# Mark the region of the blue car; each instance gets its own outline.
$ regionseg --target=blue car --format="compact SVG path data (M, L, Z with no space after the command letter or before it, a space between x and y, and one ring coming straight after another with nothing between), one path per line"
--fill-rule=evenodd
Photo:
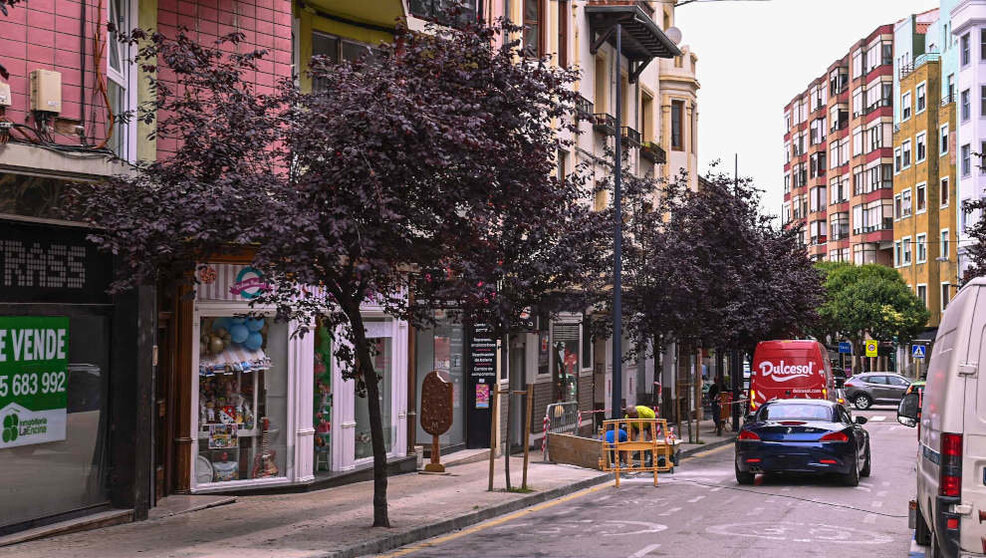
M861 477L870 476L871 460L869 433L860 426L866 423L864 416L853 418L843 405L827 400L799 399L772 400L764 404L741 429L735 443L735 476L739 484L753 484L756 473L807 473L822 474L833 473L841 475L845 485L857 486Z

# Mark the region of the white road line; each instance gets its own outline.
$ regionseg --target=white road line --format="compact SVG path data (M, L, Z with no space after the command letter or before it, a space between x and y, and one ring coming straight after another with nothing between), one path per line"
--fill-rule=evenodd
M872 507L877 508L878 508L882 507L883 503L882 501L875 501L872 503Z
M687 501L689 503L696 503L702 499L706 498L705 497L704 495L699 495L694 498Z
M868 524L874 524L876 521L877 517L875 514L869 513L871 514L867 514L863 519L862 522Z
M880 484L882 484L882 486L887 487L891 486L891 482L889 481L884 481Z
M649 545L629 556L628 558L642 558L648 554L652 551L655 550L662 545L658 543L659 544L653 544Z
M870 492L872 492L871 488L868 488L864 486L858 486L853 488L856 490Z
M673 507L658 515L663 516L668 516L681 510L683 508L677 507Z
M885 497L889 491L883 490L878 492L877 491L876 496L879 498Z
M876 415L878 416L873 416L869 418L869 422L881 422L886 420L888 416L884 415Z

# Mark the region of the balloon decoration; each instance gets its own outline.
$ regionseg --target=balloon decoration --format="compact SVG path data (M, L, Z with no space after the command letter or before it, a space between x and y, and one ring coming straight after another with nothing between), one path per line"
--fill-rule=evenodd
M263 342L263 336L259 331L250 332L243 345L248 349L251 350L256 350L261 347Z
M210 354L215 355L235 346L240 346L251 351L256 351L262 347L267 327L266 321L261 318L249 318L220 317L212 319L211 324L206 321L200 339L200 355Z
M247 339L250 333L246 325L240 324L235 324L230 327L229 332L233 343L238 344L244 343Z

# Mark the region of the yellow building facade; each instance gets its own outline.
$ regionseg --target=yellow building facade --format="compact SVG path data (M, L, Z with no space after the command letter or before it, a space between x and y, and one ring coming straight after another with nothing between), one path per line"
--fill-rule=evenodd
M902 67L900 80L901 118L894 134L894 265L910 288L926 305L931 315L928 327L938 327L943 310L954 293L954 287L957 283L956 258L956 232L951 224L956 223L955 124L955 99L941 99L941 63L937 54L927 54L918 57L913 64Z

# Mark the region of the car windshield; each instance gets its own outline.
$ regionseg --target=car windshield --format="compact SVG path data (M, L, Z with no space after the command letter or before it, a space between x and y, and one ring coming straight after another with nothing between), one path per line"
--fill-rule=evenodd
M820 405L785 403L774 403L763 408L761 414L761 420L811 420L834 421L835 415L832 407Z

